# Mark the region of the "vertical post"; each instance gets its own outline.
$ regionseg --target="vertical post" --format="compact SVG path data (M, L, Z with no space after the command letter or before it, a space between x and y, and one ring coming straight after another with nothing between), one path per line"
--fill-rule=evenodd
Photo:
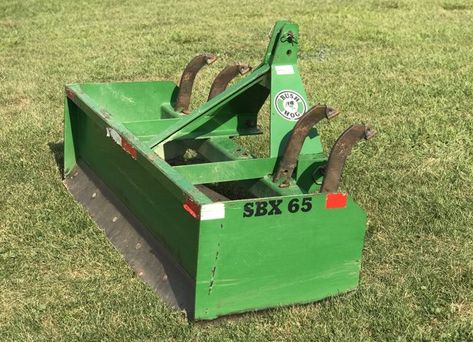
M271 85L270 136L270 156L273 157L281 156L290 134L297 121L309 108L306 92L302 83L297 64L297 60L299 37L299 30L297 24L285 21L278 21L274 27L269 47L265 57L265 62L271 64ZM302 154L309 154L322 153L323 151L318 134L314 127L310 131L301 151Z

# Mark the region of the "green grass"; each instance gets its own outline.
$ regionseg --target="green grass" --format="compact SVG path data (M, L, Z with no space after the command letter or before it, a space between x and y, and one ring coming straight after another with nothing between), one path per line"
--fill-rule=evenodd
M100 339L119 340L348 340L473 340L473 4L471 0L421 1L336 1L300 2L212 1L24 1L2 0L0 4L0 203L0 340ZM167 307L131 270L83 209L64 189L56 160L62 139L64 83L95 81L148 80L178 80L183 67L190 58L200 52L218 53L221 59L198 78L195 102L204 101L211 80L225 63L240 61L258 65L267 43L267 35L275 20L283 16L300 24L300 68L311 103L326 102L341 110L342 115L332 122L319 125L324 145L330 147L340 132L352 122L367 122L380 132L375 139L356 148L347 165L342 185L367 211L369 219L359 290L317 303L248 314L209 323L189 323L182 314Z

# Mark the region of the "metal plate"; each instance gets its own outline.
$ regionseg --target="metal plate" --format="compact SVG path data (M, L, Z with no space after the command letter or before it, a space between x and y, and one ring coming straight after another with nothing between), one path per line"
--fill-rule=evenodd
M134 272L155 290L164 302L187 313L188 317L192 315L194 307L194 285L192 279L179 266L167 251L111 191L83 162L63 181L66 187L76 200L86 208L93 219L105 233L107 237L123 256Z

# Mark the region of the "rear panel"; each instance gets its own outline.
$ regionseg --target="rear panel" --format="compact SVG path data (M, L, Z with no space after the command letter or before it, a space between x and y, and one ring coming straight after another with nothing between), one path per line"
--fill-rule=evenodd
M225 219L210 221L203 221L200 234L198 267L196 287L196 310L195 317L199 319L211 319L223 314L290 304L310 302L353 289L357 287L366 220L364 213L349 197L345 208L326 209L326 194L317 194L225 202Z

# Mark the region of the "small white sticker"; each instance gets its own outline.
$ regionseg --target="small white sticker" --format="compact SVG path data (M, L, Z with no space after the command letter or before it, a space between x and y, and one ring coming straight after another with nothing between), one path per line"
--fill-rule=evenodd
M303 97L298 93L294 91L290 90L281 90L275 97L274 102L274 106L279 115L285 119L291 121L296 121L305 113L307 109L307 105Z
M107 137L111 137L117 144L121 146L122 144L122 137L119 135L120 134L113 129L108 127L106 129L106 135Z
M211 204L206 204L201 206L200 217L201 221L205 220L209 220L222 219L225 217L225 210L224 203L213 203Z
M294 69L292 65L279 65L275 66L276 75L290 75L294 74Z

